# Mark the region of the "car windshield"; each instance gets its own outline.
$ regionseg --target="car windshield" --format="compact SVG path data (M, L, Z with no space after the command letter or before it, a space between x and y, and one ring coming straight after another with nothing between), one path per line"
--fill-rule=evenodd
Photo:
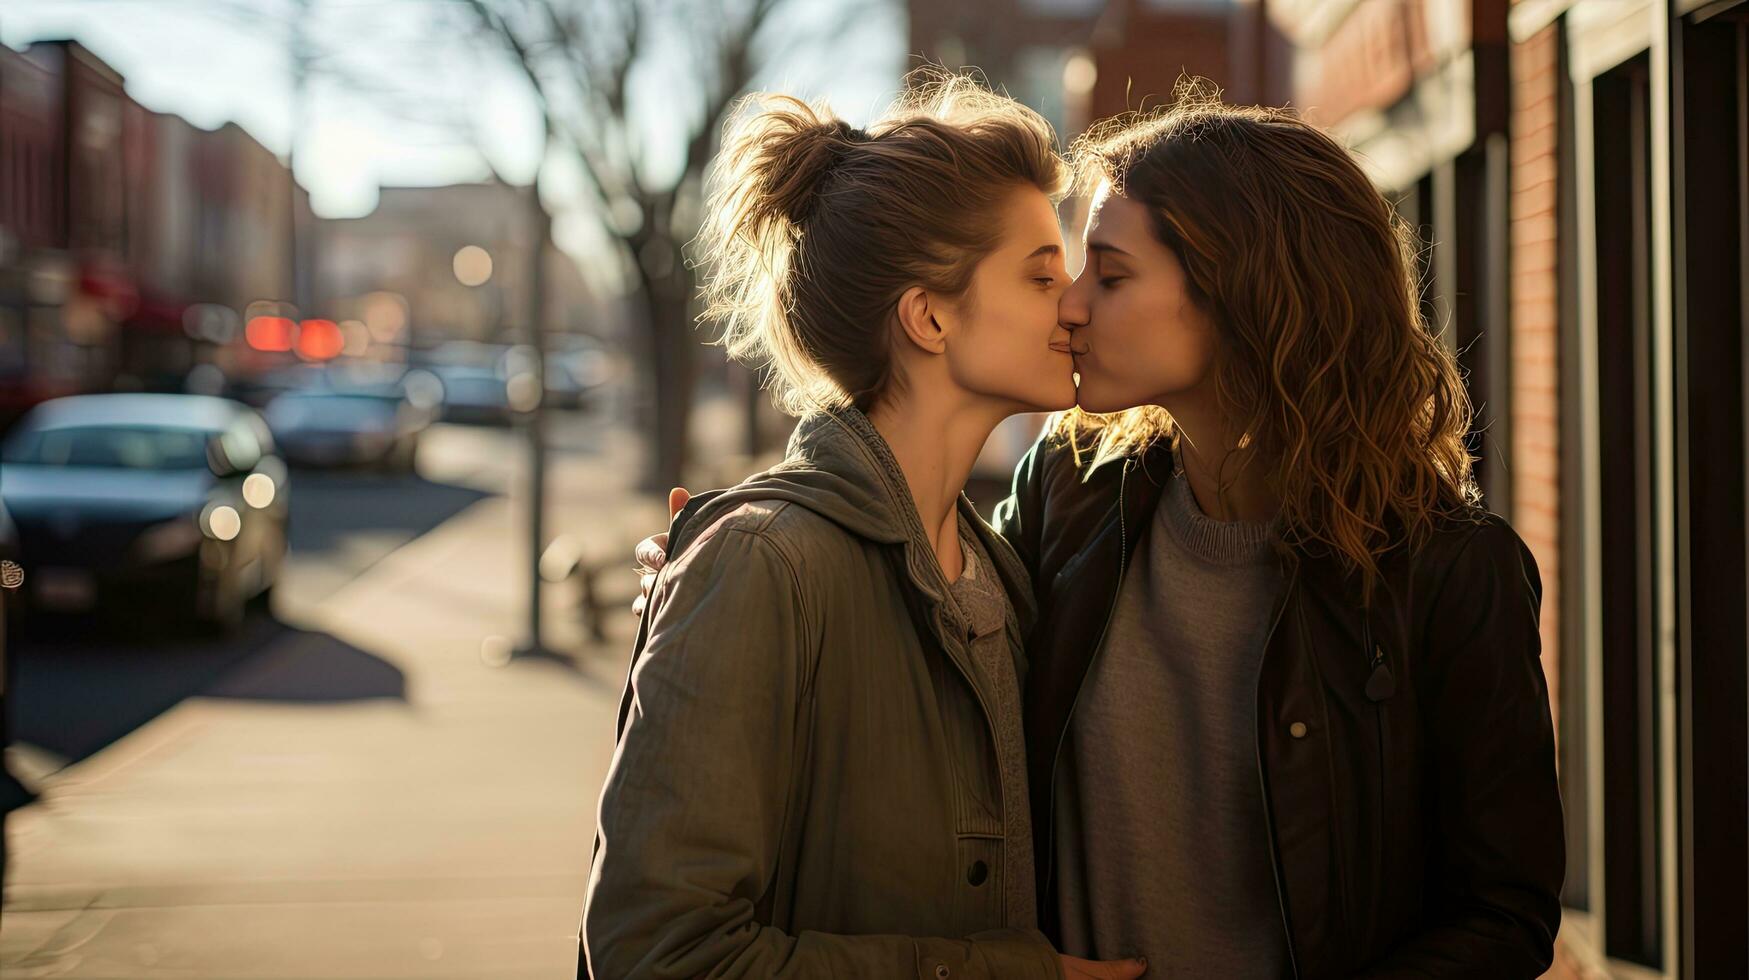
M54 466L93 467L144 470L181 470L207 468L208 433L201 430L139 426L107 425L68 427L21 431L5 443L0 458L9 463Z

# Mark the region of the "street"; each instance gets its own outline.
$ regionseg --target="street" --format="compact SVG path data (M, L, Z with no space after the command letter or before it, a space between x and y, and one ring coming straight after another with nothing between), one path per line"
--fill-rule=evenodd
M597 792L612 749L612 725L634 621L623 611L635 585L629 573L601 577L615 597L606 645L586 644L569 581L547 587L548 645L563 655L509 659L506 652L521 639L528 564L519 493L524 447L516 430L441 426L428 433L416 476L298 471L292 480L291 555L269 607L254 609L236 635L210 641L172 633L145 636L130 623L31 622L17 639L15 771L41 795L8 819L13 858L0 937L0 969L9 977L561 977L573 970ZM586 559L630 568L629 542L662 521L661 505L631 493L636 444L580 415L556 415L549 475L549 531L577 540Z

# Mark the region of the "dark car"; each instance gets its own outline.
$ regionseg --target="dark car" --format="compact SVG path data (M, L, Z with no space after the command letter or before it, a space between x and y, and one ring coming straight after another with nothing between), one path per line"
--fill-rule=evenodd
M286 393L321 388L328 385L329 368L319 365L299 364L276 368L257 374L229 378L224 385L224 395L258 409L264 408L276 398Z
M495 425L510 425L515 419L508 382L493 368L441 364L431 369L442 385L442 419L449 422Z
M314 466L379 465L407 473L413 469L419 440L430 421L430 412L411 403L397 385L328 389L313 389L283 394L269 404L264 415L284 456L294 463Z
M241 622L247 602L266 593L275 583L287 548L287 470L260 415L243 404L211 396L172 394L103 394L54 399L31 410L0 447L0 497L16 525L25 580L22 590L27 611L88 612L127 606L146 608L173 605L204 625L224 630Z

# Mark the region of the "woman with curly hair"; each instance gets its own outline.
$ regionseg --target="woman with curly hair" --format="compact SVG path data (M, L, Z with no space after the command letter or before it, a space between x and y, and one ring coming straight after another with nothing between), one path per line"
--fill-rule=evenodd
M1564 867L1562 819L1538 629L1540 583L1532 555L1505 521L1483 509L1464 444L1472 416L1453 358L1419 314L1412 235L1348 153L1321 130L1284 111L1233 107L1191 89L1165 114L1111 121L1077 143L1078 170L1092 193L1084 270L1060 302L1079 373L1078 401L1021 463L995 523L1032 574L1042 617L1029 642L1027 729L1043 927L1069 954L1148 957L1152 976L1299 977L1408 976L1535 978L1550 964Z

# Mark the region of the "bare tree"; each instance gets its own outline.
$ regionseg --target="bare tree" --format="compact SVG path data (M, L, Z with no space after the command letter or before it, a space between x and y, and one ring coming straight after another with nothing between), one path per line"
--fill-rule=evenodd
M778 16L805 5L797 0L463 0L477 15L482 26L501 41L533 89L556 149L574 156L601 227L616 251L643 320L646 390L653 395L654 448L643 483L655 491L681 483L685 466L696 347L691 306L697 280L682 251L698 229L702 180L714 140L736 97L756 78L818 36L805 25L820 18Z

